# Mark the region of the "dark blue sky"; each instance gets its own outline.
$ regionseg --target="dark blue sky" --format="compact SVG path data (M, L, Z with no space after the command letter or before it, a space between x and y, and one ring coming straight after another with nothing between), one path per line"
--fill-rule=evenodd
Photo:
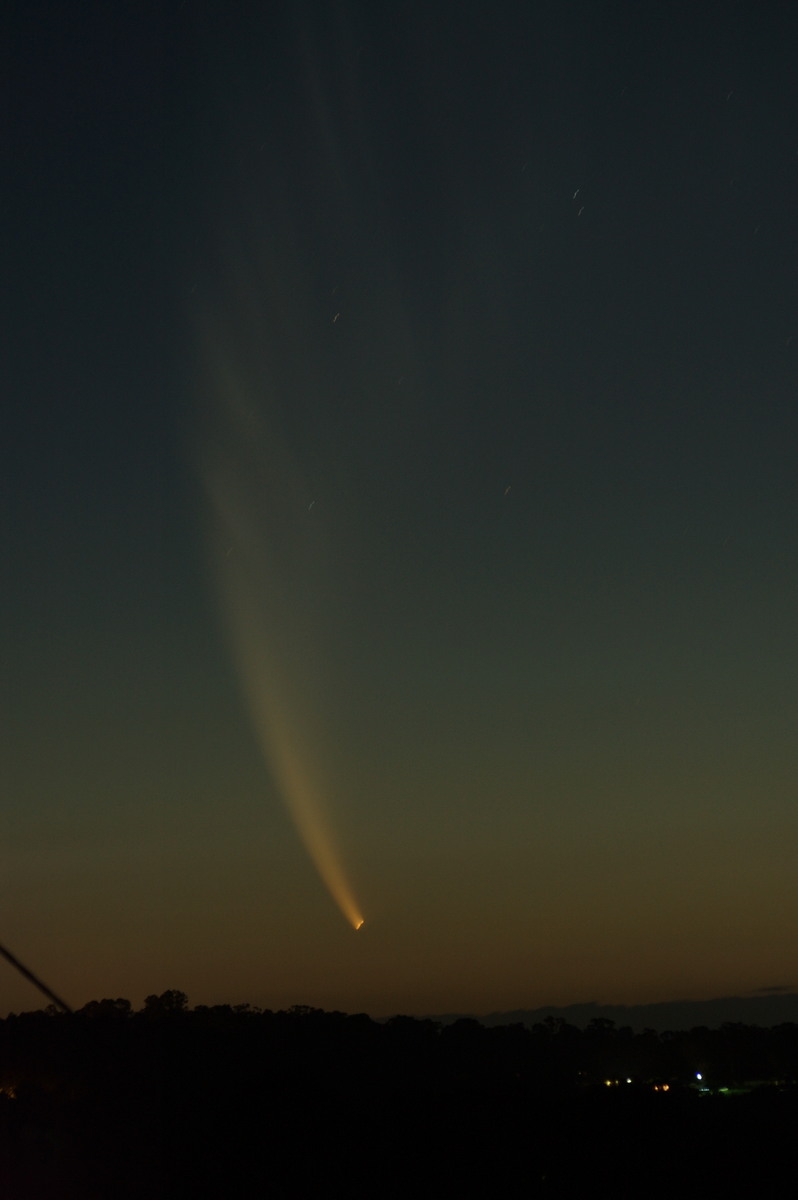
M72 999L183 988L196 1001L304 1002L377 1012L515 1008L592 999L628 1003L753 990L790 975L795 941L796 440L798 97L792 60L798 21L790 4L545 4L482 6L330 4L226 6L187 2L173 5L18 5L10 20L3 467L5 521L4 664L3 939ZM365 914L368 928L355 940L319 881L314 862L344 911ZM22 981L7 980L8 1007L28 1004Z

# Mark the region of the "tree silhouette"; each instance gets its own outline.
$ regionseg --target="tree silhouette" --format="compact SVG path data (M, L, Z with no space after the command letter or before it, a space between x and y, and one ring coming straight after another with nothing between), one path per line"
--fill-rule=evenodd
M144 1011L148 1016L158 1017L186 1013L188 1008L188 997L184 992L174 989L169 989L159 995L151 994L145 998Z

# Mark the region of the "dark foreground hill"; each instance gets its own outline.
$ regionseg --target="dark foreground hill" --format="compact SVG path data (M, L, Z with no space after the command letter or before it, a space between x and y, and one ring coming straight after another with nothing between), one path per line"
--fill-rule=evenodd
M302 1008L276 1013L224 1006L189 1010L182 992L167 992L134 1014L126 1001L100 1001L73 1015L50 1011L12 1016L0 1023L0 1196L9 1200L115 1200L189 1197L580 1196L592 1193L634 1197L757 1194L792 1168L798 1108L798 1025L768 1030L738 1025L674 1035L634 1034L607 1021L595 1021L584 1031L554 1019L529 1029L519 1025L489 1028L465 1019L446 1027L401 1016L380 1024L367 1017Z

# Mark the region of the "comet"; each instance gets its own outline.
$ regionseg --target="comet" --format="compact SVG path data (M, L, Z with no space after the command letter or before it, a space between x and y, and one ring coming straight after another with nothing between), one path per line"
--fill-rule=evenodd
M336 787L325 754L325 722L318 706L318 662L324 658L314 604L309 602L325 579L318 539L322 535L296 516L316 505L305 486L300 466L274 430L233 363L220 350L209 366L213 436L205 438L197 465L208 497L207 529L210 561L222 616L242 692L265 765L316 871L347 922L357 932L364 920L349 880L333 817Z
M365 919L361 918L354 927L356 932L360 930L363 926L364 924L364 920Z

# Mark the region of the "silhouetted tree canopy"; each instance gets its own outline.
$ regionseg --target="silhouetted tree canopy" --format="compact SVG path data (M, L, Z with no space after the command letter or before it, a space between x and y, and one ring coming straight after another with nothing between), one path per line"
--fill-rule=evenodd
M319 1195L330 1191L366 1196L399 1194L576 1195L612 1184L614 1195L697 1194L684 1188L686 1163L706 1195L751 1186L761 1163L791 1165L798 1104L798 1025L763 1028L735 1024L659 1034L649 1029L640 1034L598 1018L582 1030L559 1020L487 1028L471 1018L447 1024L397 1015L385 1021L298 1005L282 1012L260 1011L244 1004L189 1007L186 993L174 989L148 997L137 1013L125 998L94 1000L72 1015L56 1009L9 1015L0 1025L0 1195L11 1197L140 1197L272 1194Z

